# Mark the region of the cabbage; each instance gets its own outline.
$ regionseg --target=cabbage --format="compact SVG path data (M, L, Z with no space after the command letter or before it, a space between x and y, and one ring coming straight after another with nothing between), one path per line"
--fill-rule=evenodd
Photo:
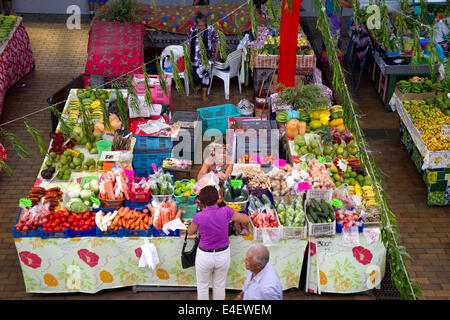
M78 198L80 195L81 190L81 186L79 184L75 184L68 187L67 192L70 198Z
M79 198L71 198L69 202L67 204L68 207L72 207L70 206L75 202L81 202L83 201Z
M90 183L85 183L83 187L83 190L91 190L90 185Z
M79 201L76 201L71 204L70 209L74 212L80 213L81 212L86 212L89 208L83 202Z
M93 209L97 209L100 208L100 205L95 203L93 203L92 206Z
M86 201L85 199L84 204L89 207L91 206L91 201L87 200Z
M85 200L89 200L91 198L89 197L94 197L94 193L92 191L88 190L82 190L80 193L80 195L81 199Z
M98 180L91 180L90 183L90 190L94 192L94 193L98 193L99 191L99 187Z

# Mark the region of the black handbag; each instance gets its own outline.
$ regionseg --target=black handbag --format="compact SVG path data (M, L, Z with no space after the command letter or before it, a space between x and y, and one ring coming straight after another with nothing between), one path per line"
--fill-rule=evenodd
M181 255L181 260L182 268L185 269L195 266L195 262L197 250L199 243L199 237L197 236L195 240L195 243L193 247L190 251L185 252L187 241L187 237L188 233L186 230L186 233L182 250Z

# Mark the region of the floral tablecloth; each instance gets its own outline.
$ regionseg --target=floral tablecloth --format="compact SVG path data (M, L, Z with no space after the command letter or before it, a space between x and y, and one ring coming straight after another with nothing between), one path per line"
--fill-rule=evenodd
M8 40L4 42L0 49L0 114L1 114L6 93L8 89L33 69L35 65L35 63L31 48L30 41L21 17L18 17L15 25L9 36Z
M120 76L136 68L142 66L144 59L144 41L145 29L142 23L101 22L96 20L92 25L89 36L88 51L88 57L85 69L85 73L113 77ZM140 68L137 72L141 72Z
M337 234L332 237L328 237L320 238L310 237L308 261L307 286L307 292L311 293L350 293L363 292L378 287L385 274L386 250L381 241L379 228L366 228L362 233L344 234ZM317 272L317 262L319 266L319 272ZM320 292L318 289L318 283L320 283Z
M160 263L153 272L147 267L141 269L138 265L144 238L84 237L86 238L56 239L26 238L14 239L20 262L27 292L34 293L52 293L75 292L95 293L101 290L137 285L178 286L196 286L195 268L182 269L180 257L184 237L153 238L147 238L157 247ZM298 288L304 254L308 242L298 239L280 240L277 246L270 246L270 259L281 281L283 289ZM257 241L230 236L231 263L226 282L226 289L241 289L248 274L243 261L248 248ZM193 245L188 242L188 249Z

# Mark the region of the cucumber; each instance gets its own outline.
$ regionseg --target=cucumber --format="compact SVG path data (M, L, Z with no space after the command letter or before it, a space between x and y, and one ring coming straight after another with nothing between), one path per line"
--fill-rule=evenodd
M315 211L313 211L310 213L310 217L311 216L314 223L317 223L318 219L318 217Z
M265 204L271 205L271 201L270 200L267 196L268 195L263 194L261 198L262 203Z
M320 205L317 200L313 199L311 199L311 202L313 206L316 211L322 211L321 207L320 206Z
M312 210L313 212L313 207L309 206L311 207L307 207L307 213L310 214L311 214Z
M322 210L322 212L326 214L327 215L329 214L327 202L323 199L321 199L320 202L320 206Z
M243 186L241 190L241 196L246 198L244 199L247 200L249 196L249 192L247 186Z
M329 217L328 214L328 213L317 211L316 212L317 216L321 218L327 219Z

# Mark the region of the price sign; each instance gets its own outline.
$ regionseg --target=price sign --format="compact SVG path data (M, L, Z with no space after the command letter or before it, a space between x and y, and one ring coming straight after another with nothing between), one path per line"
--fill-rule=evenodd
M25 198L21 198L20 200L19 198L19 205L26 208L30 208L32 205L32 203L30 199Z
M230 182L230 186L233 187L238 187L242 186L243 183L242 180L231 180Z
M339 209L342 208L343 204L342 201L341 201L337 199L333 198L331 201L331 205Z
M302 182L298 184L298 191L305 191L310 189L311 187L309 182Z
M100 205L101 205L101 203L99 199L95 197L90 197L90 201L95 204Z
M445 137L450 138L450 125L442 125L441 128L441 136Z
M323 157L319 157L317 160L321 163L325 163L326 161L327 160Z

